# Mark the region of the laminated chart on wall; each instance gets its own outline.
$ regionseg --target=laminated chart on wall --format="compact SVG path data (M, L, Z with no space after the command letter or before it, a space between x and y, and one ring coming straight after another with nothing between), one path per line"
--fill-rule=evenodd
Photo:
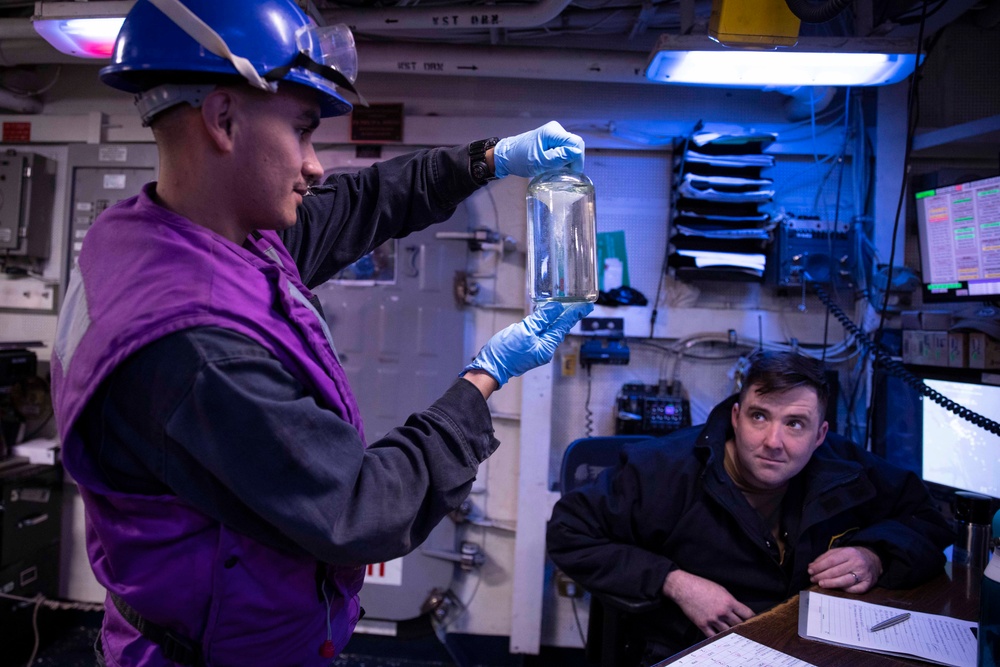
M615 288L630 285L630 281L625 232L621 230L610 232L599 232L596 237L597 247L598 273L598 286L600 291L607 292Z
M760 209L774 197L773 181L762 172L774 164L774 156L762 152L777 139L776 134L751 132L723 134L703 132L675 142L673 162L675 171L673 183L669 267L680 280L762 281L774 222L769 214Z

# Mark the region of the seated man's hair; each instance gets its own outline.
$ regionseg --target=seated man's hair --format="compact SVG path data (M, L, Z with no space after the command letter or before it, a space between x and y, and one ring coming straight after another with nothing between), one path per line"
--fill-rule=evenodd
M740 393L740 402L744 400L747 392L753 385L759 394L782 393L800 387L810 387L816 391L821 413L825 413L830 391L825 373L826 369L825 364L820 360L793 352L757 351L749 358L750 363Z

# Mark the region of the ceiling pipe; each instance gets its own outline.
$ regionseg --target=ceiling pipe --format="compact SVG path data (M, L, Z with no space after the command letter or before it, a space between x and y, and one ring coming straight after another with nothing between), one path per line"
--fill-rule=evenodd
M939 10L927 17L923 29L925 37L936 33L954 21L977 5L978 0L948 0ZM886 24L885 35L893 37L907 37L916 38L920 32L919 20L907 25ZM921 8L919 2L911 11L911 16L919 19Z
M391 30L427 30L513 28L528 28L537 27L554 19L569 5L571 0L541 0L534 5L512 7L492 5L470 6L454 6L345 10L325 10L323 14L328 23L345 23L357 32Z
M471 48L451 45L389 44L364 42L357 45L360 72L430 75L584 81L606 83L652 83L644 76L648 57L644 54L612 51L583 51L564 49L484 47ZM359 77L359 85L364 86L363 77Z
M86 64L84 60L58 51L37 35L33 38L4 38L0 33L0 67L10 67L22 65L57 64Z
M24 18L0 18L0 39L27 39L40 38L30 19Z
M11 67L21 65L48 64L80 64L82 60L61 53L51 46L35 31L32 22L29 18L0 18L0 67Z
M41 112L43 107L42 103L37 97L17 95L7 90L0 88L0 108L18 114L37 114Z
M837 88L830 86L797 86L777 88L774 90L786 96L783 106L787 119L791 122L803 120L820 113L826 109L833 100L837 92Z
M467 45L359 42L357 46L360 72L424 75L537 79L618 83L650 83L645 76L647 54L631 52L505 47L471 47ZM36 34L30 39L21 38L24 26L8 21L0 21L0 67L36 64L98 64L98 61L85 61L57 51ZM19 20L30 28L30 21Z
M543 26L509 31L504 45L540 44L549 47L558 42L559 48L573 48L567 41L577 38L582 43L593 44L595 39L614 40L614 49L635 50L636 35L628 35L640 17L641 11L604 8L581 12L570 12L559 15L558 26L549 31ZM429 43L463 44L467 46L487 45L487 39L483 30L423 30L406 27L385 31L373 29L358 30L358 34L379 35L387 39L408 40ZM656 15L657 23L649 23L648 32L657 34L670 30L676 30L676 21L673 15L664 12ZM650 36L650 41L655 41L655 36Z
M827 0L819 4L806 0L786 0L786 4L791 12L804 23L824 23L834 18L851 4L851 0Z

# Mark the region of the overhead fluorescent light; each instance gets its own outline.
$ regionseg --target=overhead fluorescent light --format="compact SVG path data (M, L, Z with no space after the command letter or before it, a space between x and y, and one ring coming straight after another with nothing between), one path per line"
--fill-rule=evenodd
M729 48L702 35L662 35L652 53L646 68L646 78L658 82L690 85L764 88L798 86L874 86L892 84L903 80L913 72L917 62L915 41L881 38L800 38L793 47L771 49Z
M134 0L95 0L87 2L36 2L32 22L37 33L60 52L82 58L107 59L112 55L114 43L126 15L134 4Z

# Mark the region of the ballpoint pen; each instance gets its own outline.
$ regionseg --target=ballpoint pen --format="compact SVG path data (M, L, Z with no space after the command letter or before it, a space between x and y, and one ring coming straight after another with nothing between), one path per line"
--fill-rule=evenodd
M870 632L874 632L885 629L905 621L910 618L910 613L903 613L876 624L869 629Z

